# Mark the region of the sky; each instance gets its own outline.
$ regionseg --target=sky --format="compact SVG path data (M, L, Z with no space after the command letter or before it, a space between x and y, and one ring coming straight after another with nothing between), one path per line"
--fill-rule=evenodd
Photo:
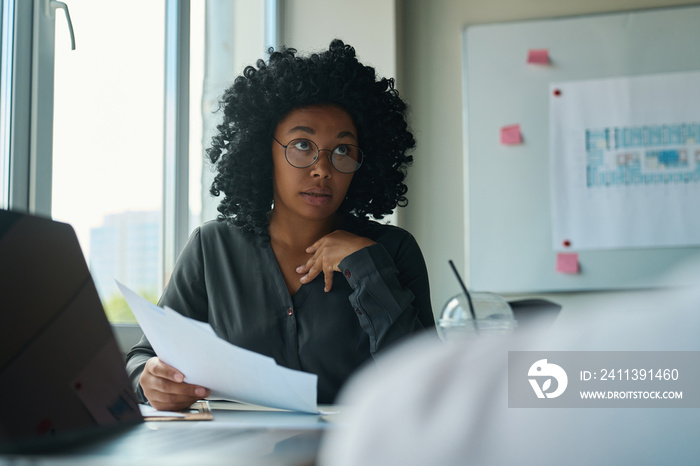
M89 251L89 229L100 225L105 214L129 210L158 210L162 202L164 43L165 1L123 0L116 9L112 3L89 0L71 0L69 7L76 40L76 50L71 50L68 27L62 11L57 11L56 26L53 157L52 218L73 224L87 256ZM193 2L192 37L196 40L192 52L192 83L202 83L203 2ZM196 203L200 195L200 163L196 157L190 167L190 196ZM196 121L190 127L191 151L200 155L201 130ZM195 113L200 106L201 94L192 92L190 107Z

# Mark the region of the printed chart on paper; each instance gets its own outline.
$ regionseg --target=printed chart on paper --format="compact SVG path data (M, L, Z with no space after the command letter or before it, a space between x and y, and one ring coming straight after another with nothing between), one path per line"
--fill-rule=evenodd
M692 72L550 84L550 151L553 249L565 250L564 243L577 250L596 249L690 246L700 244L700 105L694 104L700 101L700 72Z

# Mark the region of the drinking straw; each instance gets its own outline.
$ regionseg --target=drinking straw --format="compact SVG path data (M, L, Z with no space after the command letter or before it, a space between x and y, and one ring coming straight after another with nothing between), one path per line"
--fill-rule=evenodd
M448 261L452 269L467 298L470 311L473 319L476 320L475 312L470 294L467 289L465 285L452 260Z

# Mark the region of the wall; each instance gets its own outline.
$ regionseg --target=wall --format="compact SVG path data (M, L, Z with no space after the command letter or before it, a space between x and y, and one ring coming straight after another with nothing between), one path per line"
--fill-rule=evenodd
M396 45L395 0L354 0L350 2L343 0L284 0L283 8L284 23L282 27L283 41L285 45L295 48L301 53L305 54L327 48L333 38L339 38L354 47L358 56L363 63L374 66L380 75L391 77L396 76Z
M217 111L219 102L223 93L243 71L246 66L253 65L259 58L266 58L264 41L264 2L256 0L242 0L234 2L227 0L206 0L206 18L204 72L204 80L202 94L202 111L203 125L201 142L205 151L211 145L211 137L216 133L216 126L221 122L222 114ZM215 198L208 192L215 176L210 163L205 162L201 174L201 188L202 210L200 222L216 218L218 214L217 210L221 197Z
M415 235L424 253L430 276L434 311L437 315L448 298L458 292L458 285L446 261L452 259L462 274L468 279L468 213L467 190L464 182L468 167L463 163L464 155L462 133L462 59L461 34L465 25L578 15L692 4L697 2L663 0L469 0L316 0L287 0L283 2L282 42L304 54L325 49L332 39L337 37L354 46L360 59L376 68L380 75L396 77L398 90L410 105L409 122L418 142L414 165L409 171L409 206L399 210L394 220ZM632 292L582 294L572 293L547 296L571 309L585 308L612 297L627 298ZM258 22L261 11L236 16L246 21Z
M468 25L621 11L692 4L697 2L664 0L586 0L397 0L400 65L399 72L400 91L412 106L412 125L418 141L415 160L409 179L409 206L400 213L400 224L416 236L426 257L431 283L434 312L438 314L447 299L460 290L447 262L451 258L468 280L469 272L466 268L468 256L468 192L464 182L468 168L463 162L462 109L462 53L461 40L463 28ZM604 293L569 293L544 296L563 304L569 313L586 309L611 299L637 298L645 292L608 292Z
M374 67L378 75L384 77L397 77L397 49L396 0L354 0L350 2L342 0L283 0L282 5L282 44L298 50L299 54L305 55L327 49L333 39L338 38L353 46L360 61L365 64ZM399 224L399 211L381 220L386 223ZM397 83L399 90L401 84Z
M395 0L356 0L351 5L341 0L281 0L282 35L280 44L297 49L303 55L326 49L333 38L339 38L354 47L361 61L376 68L378 74L389 77L396 77L396 24ZM246 65L254 65L259 58L268 59L264 43L265 2L258 0L207 0L206 63L203 103L204 124L202 141L205 148L209 146L210 140L221 117L219 113L214 113L222 93L243 70ZM220 199L211 197L208 191L214 176L210 165L206 164L201 175L202 221L215 218L218 214L216 209ZM396 216L389 216L386 220L396 224Z

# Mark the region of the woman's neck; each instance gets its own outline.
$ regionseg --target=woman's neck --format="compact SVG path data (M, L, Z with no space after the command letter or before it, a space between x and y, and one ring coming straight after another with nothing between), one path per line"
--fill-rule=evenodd
M337 225L337 215L324 219L316 221L296 218L291 218L281 215L273 209L270 213L268 231L271 239L274 243L281 244L294 249L305 249L310 246L319 239L335 230Z

